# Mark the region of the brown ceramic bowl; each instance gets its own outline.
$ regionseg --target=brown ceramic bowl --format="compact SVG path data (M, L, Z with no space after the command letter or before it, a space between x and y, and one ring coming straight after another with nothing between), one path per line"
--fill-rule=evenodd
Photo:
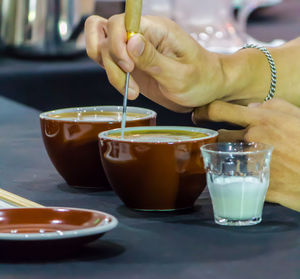
M112 187L127 207L139 210L174 210L192 208L195 201L205 188L206 183L205 172L200 147L205 144L216 142L218 134L216 131L206 129L187 127L136 127L134 128L126 128L125 135L125 139L115 137L120 134L120 129L103 132L99 134L99 145L102 164L109 181ZM146 132L179 131L184 134L192 132L203 133L205 136L195 138L176 140L167 140L157 137L152 140L139 138L131 139L126 138L126 133L137 134Z
M65 245L76 246L93 241L102 236L103 234L117 226L118 222L116 218L106 213L93 210L69 208L62 208L58 207L46 208L20 208L0 209L0 245L7 244L19 246L26 245L30 247L45 245Z
M61 109L40 114L40 119L42 135L46 149L51 160L56 169L69 185L80 187L92 187L109 188L109 184L104 173L99 156L98 143L98 134L103 131L120 127L122 115L122 107L114 106L98 106L96 107L88 107ZM126 125L130 127L137 126L151 126L156 124L156 112L142 108L128 107L127 114L128 116Z

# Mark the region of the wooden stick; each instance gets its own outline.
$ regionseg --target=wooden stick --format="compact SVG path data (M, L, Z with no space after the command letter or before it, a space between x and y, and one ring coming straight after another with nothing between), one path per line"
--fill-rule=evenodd
M45 207L42 205L29 200L2 189L0 189L0 200L2 200L16 206L21 207Z
M125 23L126 31L129 33L139 33L141 17L142 9L142 0L126 0L125 15Z

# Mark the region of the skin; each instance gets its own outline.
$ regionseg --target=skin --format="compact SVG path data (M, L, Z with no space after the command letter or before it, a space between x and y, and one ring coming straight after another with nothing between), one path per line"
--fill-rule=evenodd
M237 52L231 55L224 55L208 52L186 33L175 23L167 18L148 16L141 18L140 34L132 36L127 43L127 35L124 24L124 15L120 14L107 19L97 16L92 16L87 19L85 26L86 47L88 55L105 69L110 82L119 92L124 93L125 83L125 72L132 72L132 77L130 81L129 99L134 100L141 93L152 100L171 110L178 112L191 112L193 108L205 105L217 99L243 104L247 104L251 102L262 102L270 88L270 72L269 65L265 56L261 51L254 49L248 49ZM300 71L300 64L296 58L300 56L300 37L280 47L269 49L277 66L278 83L276 90L276 96L285 99L294 104L300 106L300 83L298 79Z
M90 17L86 22L85 28L87 52L90 57L105 68L109 81L119 92L124 93L125 81L125 72L132 72L132 78L130 82L129 99L136 99L140 92L152 100L171 110L179 112L190 112L196 106L206 104L218 98L223 79L222 66L217 54L204 52L197 42L182 30L173 22L165 18L147 16L141 18L140 34L131 37L127 44L127 37L124 25L124 15L116 15L107 20L97 16ZM205 68L198 65L205 64Z
M271 162L271 169L270 184L266 199L267 201L277 203L300 212L300 114L300 109L284 100L276 98L262 104L251 104L247 107L228 103L221 101L216 101L205 107L196 109L193 115L194 122L199 125L203 120L218 121L224 121L245 127L245 130L236 131L220 130L220 134L219 141L227 142L241 140L248 142L260 142L272 145L274 149Z

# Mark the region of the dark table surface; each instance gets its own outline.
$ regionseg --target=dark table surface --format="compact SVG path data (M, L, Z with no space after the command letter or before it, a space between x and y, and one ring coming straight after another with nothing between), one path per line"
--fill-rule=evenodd
M9 256L13 251L2 250L0 254L0 278L73 278L193 278L243 278L271 278L300 279L300 214L280 206L268 204L264 207L263 221L260 225L244 228L226 228L215 225L212 220L213 214L209 200L198 200L194 211L168 214L140 213L126 209L118 198L110 191L104 192L84 191L68 187L53 167L44 149L40 134L38 116L40 111L61 107L80 105L111 104L122 104L122 99L108 83L103 71L85 57L73 60L41 61L33 61L2 57L0 61L0 127L0 186L7 190L48 206L64 206L96 209L111 213L119 219L120 223L118 227L97 241L70 254L58 250L56 255L52 254L45 258L35 257L28 252L29 258L13 258ZM278 38L289 40L299 35L300 25L300 0L284 0L283 4L258 11L249 26L249 33L258 39L266 41ZM157 106L144 98L140 98L134 105L149 107L159 111L159 124L190 124L190 116L172 113Z
M300 214L296 212L277 205L265 205L262 223L254 227L232 228L214 225L212 208L209 200L198 200L194 211L173 213L144 213L132 211L124 207L112 191L98 192L75 189L68 187L55 170L48 158L41 139L38 116L39 111L0 96L0 185L5 189L47 206L59 206L87 208L105 211L117 217L120 223L117 228L85 247L67 254L62 248L46 256L36 256L31 250L24 256L16 256L14 250L1 249L0 258L0 278L50 278L131 278L205 278L236 278L251 279L256 278L300 279Z

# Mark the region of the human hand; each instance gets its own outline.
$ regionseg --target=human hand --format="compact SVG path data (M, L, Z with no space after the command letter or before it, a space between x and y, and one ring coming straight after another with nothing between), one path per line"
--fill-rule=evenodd
M247 107L232 104L219 101L214 102L207 106L195 110L193 117L194 122L199 124L204 120L208 120L220 122L223 121L239 125L247 128L245 130L237 131L219 130L220 134L219 141L230 141L243 140L247 142L259 142L269 144L274 147L271 164L270 186L265 200L277 203L295 210L300 211L300 108L280 99L274 99L262 104L251 104Z
M171 20L159 17L147 16L141 19L140 34L135 35L127 41L127 35L124 24L124 15L116 15L107 20L98 16L92 16L87 19L85 29L87 54L105 69L110 82L119 92L124 93L125 87L125 72L131 72L132 76L129 86L128 99L136 99L140 92L150 99L173 111L182 112L190 112L195 107L204 105L222 97L224 78L219 55L206 51L192 38Z

